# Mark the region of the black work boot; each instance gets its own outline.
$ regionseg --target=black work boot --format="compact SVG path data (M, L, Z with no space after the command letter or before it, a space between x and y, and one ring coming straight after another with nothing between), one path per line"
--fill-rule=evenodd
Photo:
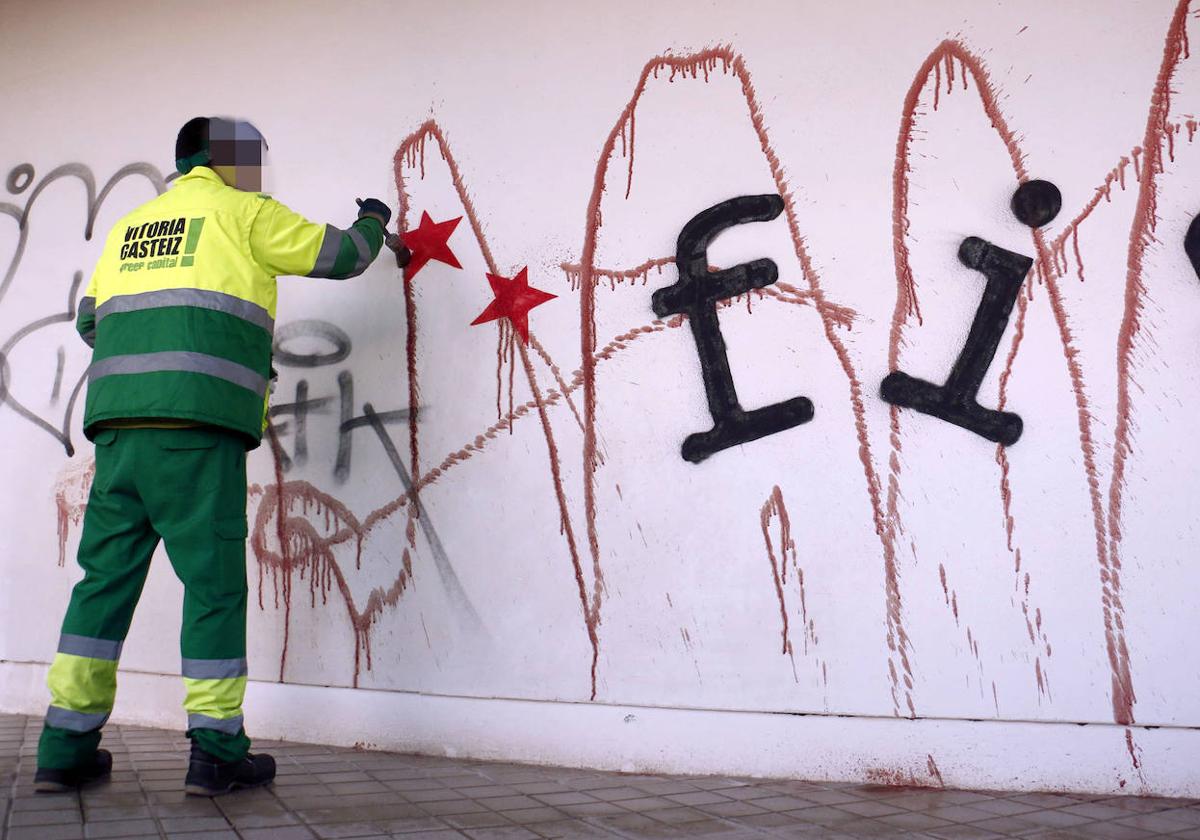
M46 768L39 767L36 771L34 779L35 790L40 793L54 793L72 791L87 783L99 780L110 775L112 766L112 757L110 751L98 748L90 763L78 767L66 769Z
M185 792L190 795L214 797L241 788L250 788L269 784L276 776L276 765L272 756L264 754L250 754L237 761L224 761L203 750L198 744L192 743L189 767L185 781Z

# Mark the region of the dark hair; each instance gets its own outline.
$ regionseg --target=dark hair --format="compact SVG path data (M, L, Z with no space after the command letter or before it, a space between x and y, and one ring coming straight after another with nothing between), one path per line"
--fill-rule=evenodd
M211 161L209 150L209 135L210 117L195 117L184 123L177 136L175 155L177 170L182 174L187 174L194 166L205 165Z

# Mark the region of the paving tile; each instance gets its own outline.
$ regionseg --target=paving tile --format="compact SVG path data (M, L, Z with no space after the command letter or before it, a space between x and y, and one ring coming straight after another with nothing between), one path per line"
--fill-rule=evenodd
M282 810L275 813L229 813L225 815L227 819L236 830L284 826L296 824L301 820L294 814Z
M521 826L509 826L507 827L499 827L468 829L463 832L473 840L540 840L541 835Z
M11 827L7 833L7 840L83 840L83 824L64 825Z
M291 826L287 827L277 827L257 829L251 829L239 832L242 840L310 840L316 836L307 828L303 826Z
M1078 804L1078 800L1068 795L1045 793L1018 793L1010 796L1013 801L1029 804L1045 809L1063 807Z
M677 804L662 797L644 797L639 799L627 800L620 800L617 804L624 809L641 813L664 808L670 808L677 807Z
M71 793L65 794L43 794L35 796L28 796L19 798L14 801L13 812L31 810L55 810L78 807L79 797Z
M973 823L995 818L997 815L988 812L973 806L952 804L948 805L930 808L917 812L957 823ZM846 808L851 806L840 806Z
M588 790L588 795L602 801L620 801L641 798L646 796L646 792L636 787L630 786L614 787Z
M155 820L148 819L125 819L102 822L89 822L85 827L86 838L122 838L130 836L147 835L158 836L158 827Z
M1168 811L1159 813L1139 814L1111 821L1113 824L1135 828L1163 834L1178 833L1191 827L1182 823L1176 818L1170 817Z
M616 835L606 828L590 823L573 820L567 820L562 822L542 822L533 827L534 832L543 838L550 840L611 840Z
M514 784L513 788L519 793L527 795L535 795L545 793L560 793L571 792L573 789L559 783L550 781L536 782ZM638 795L645 795L643 792Z
M567 792L565 793L556 793L535 795L533 798L546 805L556 806L563 805L571 805L589 803L599 801L590 794L579 792Z
M637 787L649 794L658 796L693 792L698 789L689 784L667 779L662 780L647 782L638 784Z
M1092 838L1111 838L1111 840L1139 840L1152 837L1163 836L1152 832L1110 822L1094 822L1076 829Z
M829 806L819 806L798 810L784 812L790 815L799 823L810 823L830 827L861 819L859 815Z
M976 825L960 824L930 829L925 833L931 837L939 838L939 840L995 840L1009 835L999 833L980 828Z
M899 832L896 827L868 818L864 818L850 822L839 824L837 829L840 833L844 833L857 838L895 838Z
M380 834L381 828L373 823L355 822L309 825L310 829L320 838L356 838Z
M573 817L595 817L621 815L629 811L614 803L595 802L560 806L559 810Z
M420 803L442 801L466 798L462 791L440 787L436 789L418 790L403 790L395 791L408 801ZM387 787L392 788L392 783L384 783Z
M1158 813L1165 819L1171 819L1180 821L1181 823L1190 827L1196 827L1200 826L1200 808L1174 808Z
M40 826L68 824L82 824L83 820L78 805L72 802L70 807L51 810L26 811L14 812L9 819L9 825L13 827Z
M230 828L230 824L223 816L209 817L189 816L185 817L172 817L160 818L161 827L167 833L187 833L205 830L222 831Z
M740 823L766 829L777 828L787 826L796 826L802 824L799 817L793 814L777 812L768 812L761 814L739 818Z
M487 806L471 799L457 799L453 800L421 803L421 810L428 814L436 816L459 815L473 813L486 812L490 810Z
M893 805L881 800L861 800L863 801L850 802L839 805L840 809L868 818L900 813L904 813L906 809Z
M999 816L1014 816L1028 813L1038 810L1038 806L1006 799L994 799L975 803L971 806Z
M544 804L536 799L526 796L518 795L499 797L480 798L473 800L493 810L500 811L538 807Z
M730 801L728 798L714 793L703 791L680 794L668 794L664 798L682 805L695 806L713 804Z
M833 790L810 790L796 795L806 801L806 804L837 805L851 802L862 801L861 797L846 792Z
M511 825L508 816L524 813L520 811L508 812L507 816L488 810L465 814L445 815L440 817L441 821L455 828L464 829ZM565 816L559 812L554 812L560 820ZM553 809L531 809L541 811L553 811Z
M1022 815L1022 819L1030 821L1049 828L1067 829L1093 822L1092 818L1069 813L1063 810L1050 809L1037 811Z
M1044 831L1045 827L1027 820L1020 816L1003 816L970 824L974 827L999 833L1006 836L1016 836L1037 831Z
M762 814L770 812L747 801L727 801L723 802L696 806L697 809L713 816L731 818ZM625 801L617 804L625 805Z
M543 822L563 820L567 815L563 812L552 807L535 808L511 810L503 812L504 816L509 820L519 825L529 825ZM452 824L451 820L446 820Z
M373 821L390 833L403 834L412 832L441 830L447 827L443 821L432 817L398 817L389 819L378 819Z

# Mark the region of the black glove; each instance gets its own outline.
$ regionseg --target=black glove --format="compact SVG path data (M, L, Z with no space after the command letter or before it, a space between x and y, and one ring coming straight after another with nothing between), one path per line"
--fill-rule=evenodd
M393 251L396 257L397 267L402 269L406 267L411 260L412 255L410 250L404 245L402 239L398 235L390 233L385 233L385 244L389 249Z
M391 211L388 206L378 199L372 198L367 199L355 199L360 209L358 216L360 219L367 216L373 216L380 220L385 229L391 217Z

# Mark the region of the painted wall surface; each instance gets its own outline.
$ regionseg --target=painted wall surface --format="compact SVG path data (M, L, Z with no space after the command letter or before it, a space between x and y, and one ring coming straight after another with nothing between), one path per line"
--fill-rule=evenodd
M957 785L1064 786L1199 795L1200 679L1198 546L1200 283L1182 244L1200 204L1200 60L1189 51L1200 4L1181 2L619 3L221 3L0 3L0 352L4 358L0 434L0 678L4 707L35 712L46 703L37 666L50 660L71 585L93 450L79 429L88 352L69 322L107 229L166 185L177 127L196 113L249 117L270 140L269 192L313 220L348 225L356 196L377 195L398 209L399 230L463 217L447 241L461 268L431 261L406 283L388 253L353 281L280 278L273 441L250 455L250 731L341 741L622 767L799 774ZM881 382L895 369L940 385L963 349L988 279L957 256L968 236L1032 261L992 324L999 340L977 392L979 406L1020 415L1021 437L1009 445L881 397ZM162 557L154 565L122 659L127 681L117 716L150 721L178 698L144 675L177 673L181 588ZM678 282L677 237L700 211L741 196L772 196L773 219L731 226L687 265L699 294L737 274L706 274L766 258L778 278L700 309L654 309L652 295ZM680 446L715 423L704 385L721 371L701 359L692 327L708 342L719 327L737 400L746 411L806 397L813 417L691 463ZM527 266L530 285L557 296L530 311L527 346L505 320L470 325L494 300L486 275L510 278ZM1019 182L1049 180L1062 192L1062 212L1038 229L1021 224L1009 204ZM625 760L587 708L645 709L659 733L629 738ZM673 751L660 734L718 711L723 742ZM418 739L421 703L444 702L442 736ZM477 716L526 721L490 741ZM470 703L471 723L453 727L458 701ZM795 754L779 758L780 736L795 739ZM528 722L570 720L547 734Z

